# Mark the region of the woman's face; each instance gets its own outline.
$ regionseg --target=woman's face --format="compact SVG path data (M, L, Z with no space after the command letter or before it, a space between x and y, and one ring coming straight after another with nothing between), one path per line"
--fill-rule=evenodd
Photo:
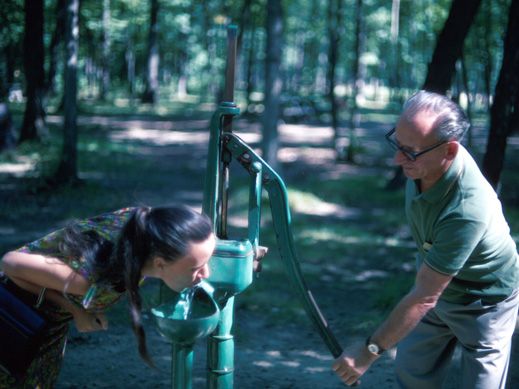
M187 255L175 261L167 261L162 258L158 257L153 260L155 270L154 274L164 282L168 287L177 292L193 286L209 276L209 271L208 262L211 257L215 247L215 238L212 233L209 238L204 241L197 243L192 243L188 251Z

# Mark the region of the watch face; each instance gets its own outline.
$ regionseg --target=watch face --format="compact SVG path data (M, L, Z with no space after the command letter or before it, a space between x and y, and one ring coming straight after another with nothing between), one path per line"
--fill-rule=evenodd
M367 347L370 352L374 354L379 354L380 350L380 349L377 344L371 343L367 345Z

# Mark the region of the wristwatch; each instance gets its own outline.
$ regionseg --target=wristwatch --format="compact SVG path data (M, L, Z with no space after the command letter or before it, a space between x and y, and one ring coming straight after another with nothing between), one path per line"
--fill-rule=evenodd
M369 352L375 355L381 355L385 350L382 348L377 344L371 341L371 337L368 337L366 341L366 346Z

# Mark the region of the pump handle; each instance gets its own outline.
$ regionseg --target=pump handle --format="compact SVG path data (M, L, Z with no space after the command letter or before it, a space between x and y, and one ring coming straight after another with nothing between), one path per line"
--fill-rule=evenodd
M338 358L342 353L343 349L329 327L312 294L307 286L296 254L292 231L290 227L291 223L291 218L286 187L283 181L277 173L242 140L235 134L230 133L223 136L224 148L229 151L236 160L250 173L251 167L254 162L261 163L263 172L263 187L268 191L273 223L281 258L285 266L288 276L299 296L303 307L334 358ZM247 154L247 158L242 157Z

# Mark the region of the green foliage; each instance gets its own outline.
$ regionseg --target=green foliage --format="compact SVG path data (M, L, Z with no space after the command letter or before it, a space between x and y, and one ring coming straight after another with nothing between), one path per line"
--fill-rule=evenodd
M197 1L176 0L159 3L158 37L160 56L159 84L168 96L181 95L184 81L189 94L203 95L206 100L214 101L223 82L226 51L225 25L232 22L243 33L237 71L236 89L238 94L252 90L261 91L263 86L266 37L265 30L265 1ZM363 79L368 84L376 83L381 90L386 87L415 91L423 82L438 33L441 29L448 13L451 1L400 2L399 27L396 37L391 35L391 26L394 21L390 2L375 0L364 0L361 20L363 49L361 59ZM108 25L103 24L103 1L84 0L81 5L80 24L79 83L81 97L95 98L99 92L104 66L108 67L112 86L121 86L131 91L136 98L143 89L146 74L150 5L148 1L124 0L110 0L110 17ZM285 0L284 4L284 45L282 61L285 93L292 95L326 95L326 84L328 37L327 2ZM464 56L466 62L470 91L485 94L493 90L501 58L503 29L506 24L509 0L501 0L496 2L484 1L466 42ZM12 79L4 73L14 71L22 76L18 81L23 81L22 44L24 25L23 4L22 0L9 0L4 7L5 11L0 18L0 49L14 60L14 69L0 61L1 80ZM340 36L336 86L350 94L355 51L353 47L355 34L355 0L343 0L342 22L338 29ZM56 25L56 0L45 2L45 45L49 47ZM103 57L102 40L105 33L109 40L110 55L106 62ZM61 75L63 67L61 55L58 59L57 92L62 89ZM135 65L135 80L130 80L130 68ZM390 100L394 95L390 93L383 99ZM50 60L47 54L47 67Z

